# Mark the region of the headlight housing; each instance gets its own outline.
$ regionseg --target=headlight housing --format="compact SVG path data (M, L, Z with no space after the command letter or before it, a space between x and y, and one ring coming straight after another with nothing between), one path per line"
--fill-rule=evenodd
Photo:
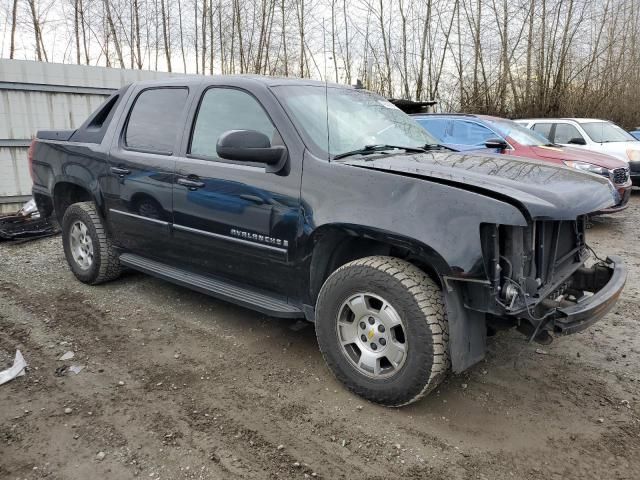
M583 171L600 175L609 178L610 174L608 168L602 167L588 163L579 161L575 161L563 160L564 164L570 167Z
M640 150L631 149L627 149L626 153L629 160L635 162L640 161Z

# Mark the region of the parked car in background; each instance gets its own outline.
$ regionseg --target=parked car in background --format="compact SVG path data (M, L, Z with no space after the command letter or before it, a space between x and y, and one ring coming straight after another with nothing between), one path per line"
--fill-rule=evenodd
M638 140L640 140L640 128L637 129L629 132L632 136Z
M629 168L627 162L609 155L554 144L541 135L513 121L491 116L463 114L419 114L413 116L426 130L440 140L444 145L461 151L478 150L489 150L493 152L528 158L567 166L606 177L613 183L619 194L619 202L610 208L595 213L614 213L627 207L632 187Z
M628 162L630 167L630 172L632 180L635 185L640 185L640 141L635 137L614 123L607 120L578 118L546 119L540 118L538 119L529 119L515 120L519 123L533 130L549 139L553 144L567 145L614 156Z

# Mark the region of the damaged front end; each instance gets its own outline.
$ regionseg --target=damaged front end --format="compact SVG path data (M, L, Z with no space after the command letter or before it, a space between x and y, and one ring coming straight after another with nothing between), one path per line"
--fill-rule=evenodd
M608 257L605 261L596 257L592 266L586 268L585 263L591 256L592 251L585 242L586 216L582 216L573 221L538 220L525 227L485 224L481 226L484 268L489 277L484 289L465 290L465 303L471 308L477 307L489 314L487 318L489 327L498 328L515 324L522 333L541 343L549 343L552 339L551 333L558 335L575 333L584 329L606 315L616 302L624 287L627 273L624 265L619 257Z

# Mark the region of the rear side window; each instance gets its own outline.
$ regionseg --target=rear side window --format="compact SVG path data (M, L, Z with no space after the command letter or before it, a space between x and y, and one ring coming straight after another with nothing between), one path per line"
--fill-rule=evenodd
M130 149L168 154L172 154L177 134L182 129L181 116L186 104L188 93L187 88L157 88L143 91L137 98L130 113L124 138L125 144Z
M207 157L218 158L216 151L217 141L222 134L230 130L255 130L264 134L271 140L272 144L280 142L275 128L263 109L256 99L247 93L236 89L216 87L206 91L201 102L193 130L190 152L193 155Z
M576 127L570 124L562 123L557 123L556 125L554 137L554 142L558 144L568 144L573 139L584 139Z
M551 135L552 123L537 123L532 126L533 130L538 133L542 135L548 139L551 140Z

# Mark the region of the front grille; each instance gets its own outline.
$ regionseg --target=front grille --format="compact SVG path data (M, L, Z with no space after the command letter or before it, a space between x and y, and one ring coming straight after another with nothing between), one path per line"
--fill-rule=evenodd
M629 178L629 169L624 167L621 168L613 169L612 174L613 182L616 184L623 184L627 182Z

